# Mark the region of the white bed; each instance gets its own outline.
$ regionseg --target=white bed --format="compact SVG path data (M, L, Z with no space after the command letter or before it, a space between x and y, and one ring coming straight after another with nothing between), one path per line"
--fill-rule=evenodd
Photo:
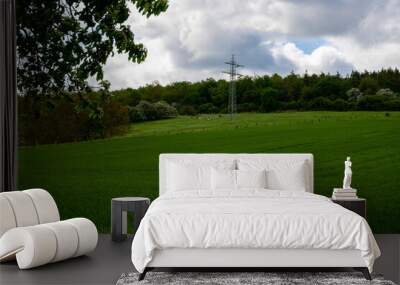
M352 267L361 269L367 279L372 269L374 261L381 254L366 220L334 203L327 198L313 193L313 156L309 154L161 154L159 164L159 185L160 197L153 202L137 230L132 246L132 262L143 278L147 270L157 267L238 267ZM293 189L273 189L246 188L233 190L228 188L224 191L191 189L171 190L171 180L190 179L185 172L182 177L171 174L170 167L175 163L192 166L218 166L232 162L232 169L243 169L242 174L261 166L271 168L268 179L275 188L289 187ZM302 174L289 169L301 164Z

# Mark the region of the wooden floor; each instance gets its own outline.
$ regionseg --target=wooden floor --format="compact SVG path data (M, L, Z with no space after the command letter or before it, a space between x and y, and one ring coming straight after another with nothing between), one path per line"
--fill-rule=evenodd
M130 254L131 238L121 243L115 243L111 241L110 235L100 235L97 249L88 256L79 257L77 258L28 270L19 270L15 262L4 263L0 265L0 285L17 284L115 284L121 274L125 272L135 271L130 259ZM374 271L383 274L385 278L393 281L398 284L400 281L400 234L394 235L377 235L375 236L383 255L376 261Z

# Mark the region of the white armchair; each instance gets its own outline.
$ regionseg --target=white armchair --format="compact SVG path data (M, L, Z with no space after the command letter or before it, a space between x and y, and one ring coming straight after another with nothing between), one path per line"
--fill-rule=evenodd
M31 190L7 192L0 193L0 262L12 259L16 259L20 269L26 269L83 255L95 249L98 239L98 235L96 227L90 220L83 218L77 218L61 221L56 203L50 194L46 191L42 189L29 189Z

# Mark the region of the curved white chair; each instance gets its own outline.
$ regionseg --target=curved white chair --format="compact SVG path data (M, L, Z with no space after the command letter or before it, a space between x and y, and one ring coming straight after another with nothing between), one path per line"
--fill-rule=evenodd
M29 189L31 190L7 192L0 193L0 262L9 260L16 259L20 269L26 269L86 254L95 249L98 241L98 235L96 227L90 220L83 218L77 218L61 221L55 201L49 193L42 189Z

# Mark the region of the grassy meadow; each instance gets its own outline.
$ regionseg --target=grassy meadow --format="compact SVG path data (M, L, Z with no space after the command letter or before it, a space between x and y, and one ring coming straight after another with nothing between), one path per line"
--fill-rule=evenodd
M353 186L359 190L359 196L367 198L367 210L368 220L375 233L400 233L400 112L289 112L285 113L251 114L239 114L232 122L228 116L212 115L204 115L197 117L187 117L183 116L173 119L132 124L128 134L110 139L74 143L21 147L19 153L19 189L39 187L49 190L57 201L63 219L80 216L89 218L95 222L100 232L110 232L110 198L121 196L145 196L154 199L158 194L158 154L163 153L212 153L313 153L315 161L315 193L330 196L333 187L340 187L342 183L345 157L351 155L353 163Z

